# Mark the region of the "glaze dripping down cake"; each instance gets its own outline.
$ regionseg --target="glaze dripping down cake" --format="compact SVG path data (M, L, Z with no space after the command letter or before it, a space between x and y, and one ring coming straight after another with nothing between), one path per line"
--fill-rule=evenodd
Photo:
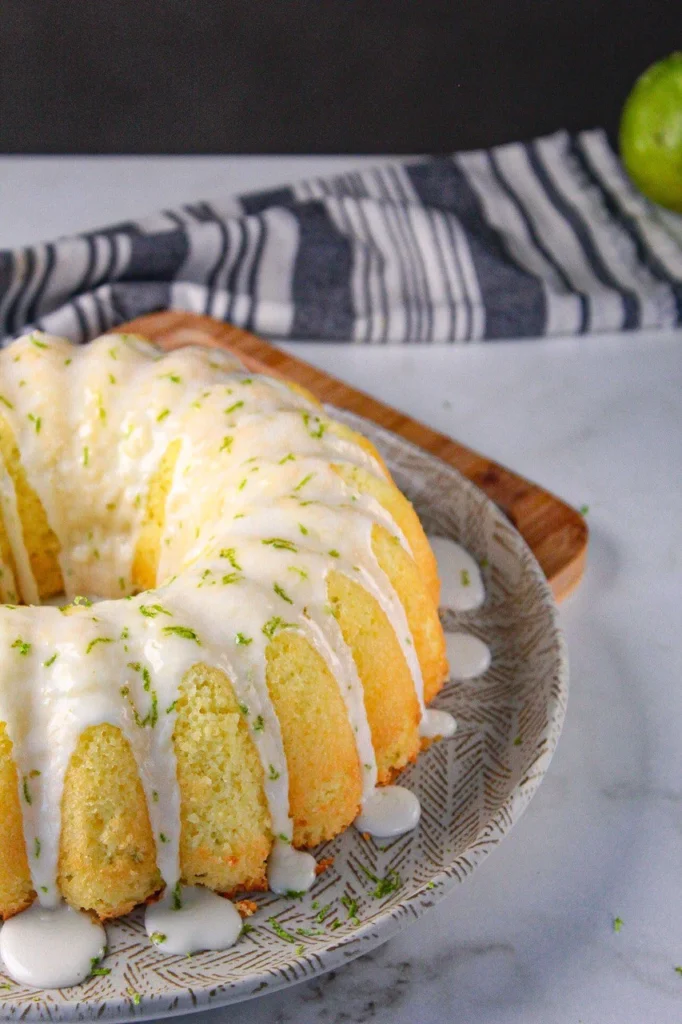
M446 677L445 644L437 613L439 585L434 557L413 508L394 485L378 453L366 439L327 416L311 396L292 384L250 373L225 352L189 347L166 354L138 337L111 334L82 347L36 332L0 352L0 713L0 912L5 920L38 901L48 908L64 901L107 920L180 885L201 886L225 894L287 885L287 853L325 841L347 828L431 737L448 732L448 722L424 710Z

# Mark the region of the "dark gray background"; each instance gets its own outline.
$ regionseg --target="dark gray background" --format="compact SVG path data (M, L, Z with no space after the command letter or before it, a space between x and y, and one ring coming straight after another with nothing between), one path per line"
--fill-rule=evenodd
M621 105L635 77L651 62L682 45L682 2L647 0L369 0L0 0L0 151L45 153L374 152L446 151L526 138L562 127L573 129L603 125L614 137Z

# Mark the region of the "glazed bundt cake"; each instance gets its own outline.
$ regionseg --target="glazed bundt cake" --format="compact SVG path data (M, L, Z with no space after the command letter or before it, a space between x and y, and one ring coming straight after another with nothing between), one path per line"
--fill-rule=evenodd
M35 332L0 352L0 628L0 913L6 919L38 900L47 907L61 900L107 920L180 885L200 885L224 894L287 886L286 852L330 839L368 810L377 786L389 783L427 740L450 729L423 711L446 677L445 643L437 612L439 585L434 557L411 504L396 488L372 444L333 419L300 387L248 372L225 352L189 347L166 354L136 336L107 335L83 347Z

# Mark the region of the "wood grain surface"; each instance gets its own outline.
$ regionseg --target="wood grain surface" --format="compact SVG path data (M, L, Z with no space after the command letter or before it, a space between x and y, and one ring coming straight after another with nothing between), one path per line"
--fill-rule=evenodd
M557 600L563 599L577 586L585 569L588 534L584 516L548 491L486 457L274 346L253 334L212 318L189 313L168 311L150 314L120 326L115 330L142 335L168 349L194 344L224 348L235 353L250 369L298 382L307 388L320 400L354 412L401 436L453 466L480 488L502 509L527 542L545 573Z

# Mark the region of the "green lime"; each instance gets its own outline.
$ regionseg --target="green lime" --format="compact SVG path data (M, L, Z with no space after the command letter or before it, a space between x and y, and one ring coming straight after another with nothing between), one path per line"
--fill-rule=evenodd
M682 52L678 51L648 68L636 82L624 106L620 126L620 151L625 166L632 180L647 197L663 206L682 213Z

